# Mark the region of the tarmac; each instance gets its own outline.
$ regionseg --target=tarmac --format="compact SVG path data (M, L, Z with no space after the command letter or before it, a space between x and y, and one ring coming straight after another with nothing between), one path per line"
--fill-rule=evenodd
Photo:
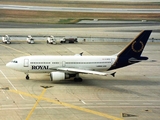
M124 8L126 9L122 8L93 8L77 7L55 7L51 6L53 7L45 6L30 6L14 5L0 4L0 9L18 10L36 11L47 11L58 12L56 11L61 12L81 12L96 13L136 13L140 14L141 12L141 14L150 13L159 13L160 11L160 9L144 9L146 8L140 9L141 8L137 9L133 9L132 7L132 9Z
M43 25L24 24L4 23L0 23L0 37L5 35L9 35L11 37L25 37L25 40L28 35L32 35L34 37L42 37L40 38L41 40L45 37L52 35L56 37L71 36L76 36L79 38L85 39L89 41L93 41L92 37L93 38L100 38L99 40L106 38L108 39L112 38L113 39L126 39L130 38L131 39L138 35L142 30L153 30L152 35L151 33L150 39L155 39L160 40L160 34L159 36L160 30L160 22L150 21L143 21L145 22L139 21L99 21L90 20L86 21L80 21L82 22L76 24L60 25L49 25L51 24ZM28 27L25 26L29 25L28 26Z
M158 120L160 117L160 78L159 70L160 72L160 51L159 42L149 42L146 46L142 56L147 56L150 58L147 62L143 62L123 68L115 70L117 72L115 77L107 76L99 76L87 74L80 74L84 81L80 83L75 82L71 79L69 80L57 81L51 82L48 74L30 74L30 80L25 80L25 74L23 73L12 70L6 67L5 64L14 58L27 55L73 55L82 52L86 55L111 55L120 51L128 42L88 42L84 43L82 42L74 44L61 44L53 45L44 43L44 41L37 41L36 44L28 44L25 42L14 41L9 45L0 43L0 106L0 120L48 120L96 120Z

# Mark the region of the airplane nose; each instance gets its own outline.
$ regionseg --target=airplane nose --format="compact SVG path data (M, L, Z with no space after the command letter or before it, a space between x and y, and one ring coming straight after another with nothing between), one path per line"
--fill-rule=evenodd
M7 62L6 67L10 67L10 63L8 63Z

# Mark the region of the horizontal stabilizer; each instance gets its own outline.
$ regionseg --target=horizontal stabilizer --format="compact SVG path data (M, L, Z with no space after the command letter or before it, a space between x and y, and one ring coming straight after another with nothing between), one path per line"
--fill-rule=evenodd
M115 76L115 74L116 72L109 74L112 75L114 78Z
M137 59L138 58L133 58L133 57L129 59L129 62L139 62L143 61L148 60L148 57L141 57Z

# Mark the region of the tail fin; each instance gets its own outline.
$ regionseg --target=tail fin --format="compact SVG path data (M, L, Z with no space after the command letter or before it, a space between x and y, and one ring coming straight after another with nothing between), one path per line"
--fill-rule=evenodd
M143 60L147 60L149 58L147 57L141 57L141 55L145 46L152 31L150 30L145 30L143 31L134 39L126 46L128 47L126 47L121 51L117 54L117 58L116 60L109 70L110 70L123 67L139 62Z
M118 57L126 57L130 58L131 57L138 58L140 57L143 50L147 42L152 31L153 30L146 30L142 31L135 39L133 39L131 43L129 43L127 47L123 49L119 54L118 52Z

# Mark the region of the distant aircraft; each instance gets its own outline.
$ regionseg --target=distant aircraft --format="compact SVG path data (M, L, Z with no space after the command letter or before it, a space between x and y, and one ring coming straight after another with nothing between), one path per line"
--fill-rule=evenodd
M143 50L147 42L152 31L150 30L144 30L134 39L121 51L118 53L114 55L108 56L82 56L82 53L78 54L74 56L43 56L25 56L13 59L12 61L6 64L6 66L15 70L23 72L26 74L26 78L28 81L29 77L29 73L50 73L50 79L51 81L60 80L64 80L69 78L74 77L74 81L79 82L83 81L81 80L83 79L79 77L79 73L88 74L102 75L105 76L110 75L115 76L115 72L101 72L115 69L123 67L149 59L146 57L141 56Z

